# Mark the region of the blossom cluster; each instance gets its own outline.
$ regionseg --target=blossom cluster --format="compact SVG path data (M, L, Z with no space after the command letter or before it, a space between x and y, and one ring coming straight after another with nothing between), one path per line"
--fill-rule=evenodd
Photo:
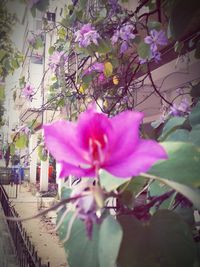
M115 32L111 39L113 45L117 43L119 40L121 41L120 52L122 54L126 52L129 47L129 41L134 39L135 38L135 34L133 34L134 29L133 25L129 24L126 24L124 25L115 31Z
M22 94L27 100L32 101L34 93L35 93L35 88L30 84L26 84L24 88L22 90Z
M104 74L104 64L102 63L96 62L93 64L85 70L83 74L85 75L92 74L90 73L95 72L99 74L97 79L99 83L103 83L106 79L106 78Z
M58 68L60 65L64 65L65 64L67 60L67 56L66 56L64 51L60 52L58 51L54 51L52 55L49 58L49 65L50 69L54 72L56 72Z
M87 47L93 43L96 45L98 45L98 40L100 37L100 36L93 26L89 23L82 26L81 29L76 32L75 33L75 42L78 42L80 47L84 47L83 48Z
M150 45L151 55L150 54L150 59L154 59L156 61L154 62L159 62L161 59L161 54L158 50L159 46L163 46L167 45L167 38L164 31L162 30L158 31L154 29L150 31L150 35L146 36L144 39L144 41L145 43ZM146 60L142 59L140 59L140 62L141 64L146 62Z

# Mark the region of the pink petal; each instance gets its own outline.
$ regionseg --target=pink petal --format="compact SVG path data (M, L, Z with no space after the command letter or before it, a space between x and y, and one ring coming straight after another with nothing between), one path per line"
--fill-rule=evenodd
M89 149L89 145L90 139L94 139L100 142L100 144L105 145L105 135L108 139L111 135L112 126L109 120L106 115L99 113L95 112L94 109L89 109L82 113L79 117L79 118L77 130L81 144L83 148L88 150Z
M79 147L79 141L77 138L76 128L76 124L73 123L68 121L61 120L59 121L52 123L54 124L45 125L43 126L44 130L45 142L46 146L55 159L59 162L63 161L71 164L86 163L84 156L87 153Z
M110 119L110 121L112 125L113 130L112 134L112 138L109 143L110 151L110 157L111 158L107 159L106 165L114 164L116 162L121 161L121 158L126 157L133 153L134 149L138 142L139 138L139 126L141 121L143 117L143 114L139 112L125 111Z
M64 162L61 163L61 168L59 176L60 177L62 178L66 176L73 175L77 177L95 177L95 169L93 168L82 168L78 166L77 166Z
M131 176L136 176L140 174L141 172L145 172L149 170L153 164L159 160L163 159L167 159L167 155L165 151L162 147L162 146L155 142L156 141L148 140L143 140L138 142L138 145L133 153L127 157L122 156L118 161L112 163L112 164L104 166L103 168L112 174L118 177L125 178L127 178Z

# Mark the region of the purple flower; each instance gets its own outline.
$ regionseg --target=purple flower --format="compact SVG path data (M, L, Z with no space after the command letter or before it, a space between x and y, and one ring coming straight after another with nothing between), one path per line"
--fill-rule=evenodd
M57 162L61 163L61 167L60 178L71 174L80 177L95 177L100 169L104 169L117 177L126 178L132 176L136 176L143 172L147 171L156 161L168 158L163 148L157 143L151 140L143 140L139 138L139 128L140 122L143 118L143 114L139 112L125 111L112 118L108 118L105 114L97 113L95 109L90 107L85 112L81 113L77 123L69 121L60 120L51 124L44 125L45 142L46 146Z
M190 110L191 112L190 101L189 103L188 99L184 98L179 105L176 105L176 103L172 104L174 105L170 107L170 112L168 113L174 116L182 116L186 114L189 114Z
M63 53L65 52L54 51L52 55L49 58L49 66L53 72L56 72L57 69L60 65L65 64L66 60L67 60L67 56Z
M82 196L73 201L73 202L75 206L77 214L77 217L84 221L88 238L90 239L92 238L92 234L93 224L99 222L99 218L97 216L96 212L98 208L93 191L95 191L95 186L93 186L93 182L91 179L90 181L86 181L82 182L82 180L78 185L74 186L73 190L71 194L71 197L75 197ZM86 194L88 195L83 195Z
M93 72L94 71L99 72L103 72L104 70L104 64L102 63L97 62L93 64L89 67L89 68L85 70L84 75L87 74L89 74Z
M124 24L120 29L116 30L114 34L111 39L111 41L113 45L118 42L118 40L122 41L122 43L120 47L120 52L121 54L125 53L129 46L128 43L131 40L135 38L135 34L132 33L134 29L133 25L128 24Z
M120 54L122 54L126 52L128 48L129 47L127 42L125 41L123 42L122 43L120 47Z
M93 26L90 24L84 24L81 29L76 32L75 33L75 42L78 42L80 47L86 47L93 43L96 45L98 45L98 40L100 37L100 36Z
M160 30L161 31L158 31L154 29L150 31L150 35L145 37L144 41L146 44L150 44L151 50L152 52L156 52L158 48L158 44L159 45L163 46L167 44L167 38L164 31Z
M24 97L28 100L32 101L32 99L35 89L32 85L28 84L26 84L26 86L22 89L22 93Z

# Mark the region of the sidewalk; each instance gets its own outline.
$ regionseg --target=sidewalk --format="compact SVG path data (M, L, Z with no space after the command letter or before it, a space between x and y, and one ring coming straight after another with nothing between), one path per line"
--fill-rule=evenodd
M54 230L55 225L56 215L55 211L50 213L44 218L40 218L32 219L23 223L24 227L32 242L35 246L35 248L38 252L38 254L41 258L43 263L50 262L50 267L67 267L66 260L66 256L62 244L59 240L57 235ZM10 199L14 206L14 207L21 217L25 217L32 216L38 213L37 202L37 197L32 195L27 184L22 184L20 188L17 199ZM53 198L44 198L47 208L53 200Z

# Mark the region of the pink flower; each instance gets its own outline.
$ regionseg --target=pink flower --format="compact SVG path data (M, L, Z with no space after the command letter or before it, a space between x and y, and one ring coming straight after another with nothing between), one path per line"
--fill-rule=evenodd
M64 53L65 52L54 51L52 55L49 58L49 66L53 72L56 72L57 68L61 65L66 63L67 57ZM63 63L62 61L63 58Z
M164 31L160 30L161 31L158 31L154 29L150 31L150 35L145 37L144 41L146 44L150 44L151 50L153 52L157 51L158 47L158 45L163 46L167 45L167 38Z
M100 36L93 26L90 24L84 24L81 29L76 32L75 33L75 38L76 36L75 42L78 42L80 47L86 47L93 43L96 45L98 45L98 40L100 37Z
M31 101L32 100L32 96L33 96L35 90L33 86L29 84L25 84L27 85L22 89L22 93L23 95L26 99Z
M44 126L44 133L46 146L57 162L61 163L61 168L60 177L68 176L70 174L81 177L95 177L97 173L100 169L104 169L113 175L122 178L127 178L131 176L137 176L142 172L146 172L156 161L167 158L166 152L164 150L159 144L151 140L142 140L139 136L139 128L140 122L143 118L143 114L139 112L125 111L112 118L108 118L105 114L96 112L95 108L88 108L85 112L81 113L77 123L61 120Z

